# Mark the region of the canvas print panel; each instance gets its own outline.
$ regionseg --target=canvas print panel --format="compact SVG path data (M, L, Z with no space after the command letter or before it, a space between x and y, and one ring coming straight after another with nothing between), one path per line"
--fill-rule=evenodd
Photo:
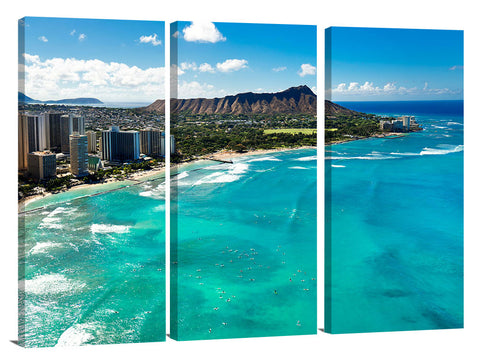
M172 71L171 131L175 138L175 151L171 161L179 165L172 169L171 238L171 335L176 340L188 340L305 334L316 333L316 80L316 26L178 22L171 25Z
M459 328L463 326L463 31L350 28L333 27L326 30L326 57L325 150L326 166L325 221L326 231L325 304L326 332L337 333Z
M164 115L163 111L147 112L143 108L164 95L164 22L45 18L27 17L19 21L19 175L19 344L26 347L40 347L163 341L165 337L165 270L164 129Z

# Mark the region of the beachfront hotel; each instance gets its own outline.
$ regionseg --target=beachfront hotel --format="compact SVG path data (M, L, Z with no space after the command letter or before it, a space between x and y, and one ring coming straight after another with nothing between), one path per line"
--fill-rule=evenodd
M60 152L61 150L62 137L61 134L61 121L62 113L50 111L50 112L45 113L46 123L46 147L54 152Z
M96 132L92 131L87 131L86 133L88 141L88 153L92 153L92 154L96 153L96 145L97 141Z
M82 135L75 132L70 136L70 172L77 177L82 176L88 175L88 154L87 150L88 146L88 140L86 135Z
M151 156L166 156L166 148L165 133L159 130L150 129L140 130L140 153ZM175 140L173 134L170 137L170 152L172 155L175 151Z
M19 114L18 125L19 126L18 133L18 158L19 162L18 164L19 170L26 170L28 167L28 154L32 152L45 150L47 148L46 141L46 125L45 116L42 114L38 115L30 114Z
M28 172L34 179L39 180L47 179L56 176L56 155L48 151L36 151L34 152L28 153L27 157L28 159Z
M405 132L413 131L421 129L417 123L414 116L405 115L396 118L396 120L384 120L380 121L380 129L384 131Z
M129 160L138 160L140 157L140 135L138 131L120 131L118 126L110 126L108 130L102 131L102 139L101 143L102 159L113 162L123 162Z

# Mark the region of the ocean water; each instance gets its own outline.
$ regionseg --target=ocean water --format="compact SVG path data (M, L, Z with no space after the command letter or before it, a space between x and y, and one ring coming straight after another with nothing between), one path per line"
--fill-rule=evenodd
M343 333L458 328L463 326L463 101L438 102L340 103L354 110L387 115L414 115L424 130L398 138L370 139L325 146L326 168L325 181L326 220L326 331L334 333Z
M182 167L172 178L172 258L171 331L173 339L188 340L308 334L316 334L316 291L317 287L316 270L316 149L301 149L235 158L232 165L206 161Z
M69 346L88 344L108 344L159 341L165 341L165 179L161 177L142 183L128 181L85 188L47 197L26 205L27 212L19 215L19 343L28 347Z

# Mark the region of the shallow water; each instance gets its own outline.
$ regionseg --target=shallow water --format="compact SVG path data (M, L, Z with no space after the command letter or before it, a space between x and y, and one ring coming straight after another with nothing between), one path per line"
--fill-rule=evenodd
M402 138L361 140L326 147L326 233L327 239L326 276L327 330L337 333L453 328L463 327L463 116L456 102L453 109L445 104L430 111L426 107L435 105L427 102L419 109L420 104L415 103L409 111L407 102L402 102L397 109L390 103L390 114L417 114L417 121L424 127L424 131L410 134ZM359 110L374 113L386 110L384 103L377 109L373 102L368 109L367 103Z
M85 188L50 196L27 205L27 210L38 209L19 216L20 225L19 238L19 276L20 292L19 340L28 347L61 346L159 341L165 340L165 222L164 178L129 187L130 181ZM109 190L123 186L120 190L88 196L99 192Z
M305 334L316 334L316 149L301 149L232 159L234 164L207 162L182 168L172 179L172 234L172 260L178 262L172 265L172 279L173 291L171 305L173 310L171 327L172 337L182 340Z

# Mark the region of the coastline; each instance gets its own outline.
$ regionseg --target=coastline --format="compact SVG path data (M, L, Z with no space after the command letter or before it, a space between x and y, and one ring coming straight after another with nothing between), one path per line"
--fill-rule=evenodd
M287 151L306 149L316 149L316 146L303 146L301 147L278 148L272 149L263 149L251 150L244 152L239 152L223 150L213 153L205 155L195 160L200 160L227 161L233 158L248 156L267 154L269 153Z
M407 135L408 133L387 132L389 133L376 134L369 136L361 137L357 137L347 138L343 140L337 140L327 143L325 143L325 146L340 144L341 144L353 141L370 139L371 138L384 138L393 136L394 137L403 137Z
M112 177L105 179L101 182L93 183L85 183L75 184L68 188L57 191L51 192L45 191L41 194L37 194L23 198L18 201L18 213L24 212L26 206L36 201L53 195L58 194L64 193L76 190L87 189L93 189L98 186L110 184L125 181L131 181L139 183L145 181L147 181L150 177L154 177L165 173L165 166L161 166L150 170L139 171L128 175L125 178L119 179Z
M38 200L57 194L84 189L92 189L98 186L125 181L132 181L135 183L139 183L160 175L165 174L165 166L158 167L148 170L140 171L130 174L124 178L120 179L112 177L105 179L101 182L95 183L82 183L73 185L67 189L51 192L45 191L41 194L37 194L23 198L18 201L18 213L24 212L26 206ZM307 149L316 149L316 146L304 146L300 147L279 148L271 149L263 149L251 150L241 153L233 151L223 150L213 153L207 154L191 160L179 163L171 163L169 167L181 166L204 160L219 161L227 162L234 158L265 154L277 152Z

